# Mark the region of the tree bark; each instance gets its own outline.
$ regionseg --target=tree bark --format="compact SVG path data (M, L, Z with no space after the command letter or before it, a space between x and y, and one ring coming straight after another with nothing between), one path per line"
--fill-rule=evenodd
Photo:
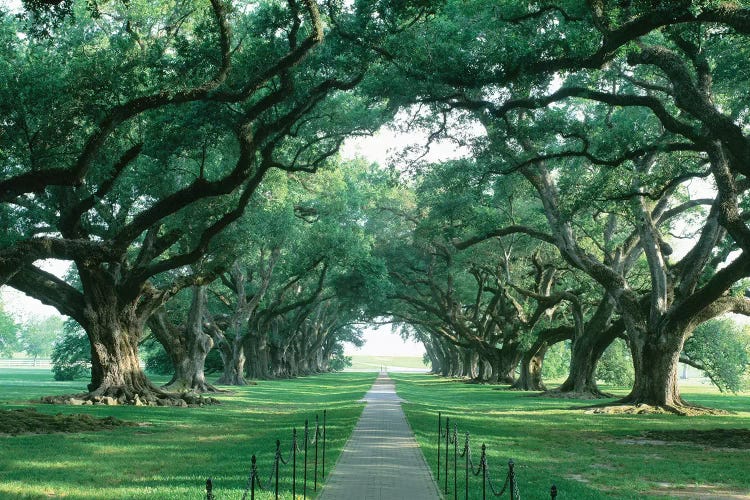
M493 352L488 356L492 367L492 373L490 381L494 383L514 384L515 380L515 371L522 357L522 353L515 342L509 342L499 349L492 349Z
M115 286L116 273L100 268L88 269L79 263L79 271L84 289L84 307L82 316L79 321L87 333L91 346L92 365L91 370L91 382L88 386L89 394L84 398L92 400L103 397L111 397L121 404L139 404L182 405L185 401L179 402L177 397L161 390L152 384L141 367L138 352L138 343L142 337L145 321L152 311L148 306L148 300L135 293L133 297L123 297L123 293Z
M642 404L660 407L679 413L684 413L688 405L682 400L678 386L678 368L679 358L684 342L684 332L678 331L663 331L658 334L654 332L648 332L629 340L635 371L635 379L634 386L630 394L620 401L624 403L638 405Z
M175 371L171 380L161 388L169 391L202 393L219 391L206 381L204 372L205 360L213 345L213 339L203 331L202 324L205 301L205 286L195 286L192 290L192 299L187 323L178 326L171 323L165 310L161 308L154 313L148 320L148 324L152 332L165 349L171 360Z
M267 337L263 332L252 332L245 338L245 344L248 349L248 362L247 371L249 379L264 380L271 378L270 365L270 355Z
M138 340L141 336L142 326L131 318L116 319L119 314L111 308L105 309L100 307L97 314L99 322L87 326L86 330L92 346L92 375L91 382L88 386L89 393L87 399L105 396L114 398L121 404L154 403L169 396L153 385L148 379L140 365L138 354ZM102 316L108 316L111 321L103 321Z
M541 342L536 344L524 353L520 365L520 374L518 378L512 385L512 389L528 391L545 391L546 388L542 380L542 369L543 361L549 346L546 342Z
M439 350L434 346L434 341L430 340L423 340L422 342L425 348L425 350L430 361L430 369L429 373L433 374L437 374L441 372L443 364L441 358Z
M244 374L246 358L244 348L241 339L236 339L230 343L226 344L220 349L220 353L224 366L222 376L215 382L218 384L227 385L242 386L247 385Z

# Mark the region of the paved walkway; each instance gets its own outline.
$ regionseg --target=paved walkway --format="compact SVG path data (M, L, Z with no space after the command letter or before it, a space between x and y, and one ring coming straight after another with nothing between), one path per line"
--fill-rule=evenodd
M438 490L401 408L401 400L396 394L394 384L386 373L381 373L363 399L367 404L333 471L325 484L319 500L395 500L399 499L418 500L435 500L441 498Z

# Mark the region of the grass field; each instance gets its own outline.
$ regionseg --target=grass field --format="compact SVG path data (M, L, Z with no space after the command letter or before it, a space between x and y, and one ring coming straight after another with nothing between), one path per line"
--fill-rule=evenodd
M395 356L380 356L358 355L352 355L352 365L351 370L374 371L379 371L383 366L390 370L407 369L412 369L427 370L428 366L424 364L421 357Z
M366 373L332 374L280 381L261 381L258 385L232 389L233 393L219 395L222 405L202 408L166 408L33 405L27 400L40 396L84 391L85 382L54 382L48 370L18 369L0 369L0 410L33 406L43 413L86 413L100 417L113 416L127 421L141 423L140 427L122 427L109 431L38 435L0 436L0 498L135 499L205 499L205 479L213 477L215 496L220 499L241 498L248 476L251 455L256 453L262 482L267 483L272 470L276 438L281 439L285 458L291 447L292 427L302 434L305 420L309 418L313 429L315 414L327 410L327 474L335 462L363 407L357 402L371 385L375 375ZM288 481L282 483L285 498L291 498L291 473L287 472ZM255 498L273 498L270 494L263 493ZM301 491L302 473L298 477L298 491ZM312 472L310 468L309 485L312 490Z
M43 413L85 413L101 417L112 416L142 425L105 431L64 434L0 436L0 498L139 499L202 499L206 477L213 477L217 499L242 498L252 454L257 454L262 481L267 484L277 437L282 440L282 452L289 449L292 428L296 426L301 434L305 418L314 421L315 413L328 409L327 473L333 466L363 407L356 402L371 385L374 373L331 374L293 380L261 382L220 396L223 405L203 408L79 407L29 404L30 397L83 391L85 382L55 383L47 370L0 369L0 410L33 406ZM547 498L551 483L559 487L558 499L750 498L750 395L724 396L705 388L684 388L688 401L727 410L727 416L681 417L670 415L595 415L581 410L589 401L541 399L527 393L502 390L495 386L471 384L420 374L393 373L407 416L435 476L437 411L441 411L458 425L460 446L465 432L470 432L474 462L478 464L481 444L486 442L493 479L501 486L508 458L514 459L521 496L527 499ZM481 498L481 482L472 476L472 499ZM282 498L291 498L291 481L282 482ZM397 366L392 360L374 358L369 361ZM269 493L258 493L257 499L273 498ZM464 481L459 458L459 485ZM449 498L453 498L451 472Z
M472 384L420 374L392 374L400 396L408 401L403 407L428 462L436 475L437 414L440 410L459 426L459 452L464 444L464 432L470 432L473 461L478 464L482 443L486 443L493 478L500 487L505 478L508 459L512 458L516 465L516 474L522 499L548 499L551 483L559 488L558 499L598 499L699 498L750 499L750 395L731 396L721 395L709 389L689 388L682 390L687 400L701 405L728 410L731 414L724 416L687 417L671 415L611 415L589 414L579 409L592 403L584 401L537 398L529 393L501 390L494 386ZM473 498L481 498L481 478L472 477ZM459 492L462 499L463 463L459 457ZM453 498L453 475L450 471L449 498Z

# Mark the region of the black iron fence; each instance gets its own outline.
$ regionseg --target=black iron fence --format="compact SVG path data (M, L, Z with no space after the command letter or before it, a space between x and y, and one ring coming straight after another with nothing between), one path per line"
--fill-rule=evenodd
M273 491L275 500L279 498L280 473L284 466L287 473L291 473L292 491L292 498L297 498L298 478L299 480L298 463L299 454L302 454L302 495L306 500L308 489L308 466L312 465L312 473L313 491L316 493L319 479L323 480L325 476L326 436L326 410L324 410L321 424L316 413L314 431L310 428L308 420L305 420L302 448L300 444L297 429L293 428L290 448L285 458L282 452L281 441L277 439L273 462L270 474L266 481L260 481L262 477L258 471L258 467L256 455L251 456L251 467L246 486L243 492L242 500L255 500L256 489L266 491ZM216 500L212 478L208 478L206 482L206 500ZM322 471L319 476L319 464Z
M486 500L488 488L494 497L501 497L507 492L510 500L520 500L520 491L515 472L515 463L511 458L508 462L508 466L503 485L499 487L499 482L493 480L492 469L489 465L486 452L487 448L485 444L481 444L481 454L479 463L475 465L472 459L472 454L469 431L465 433L462 451L459 452L459 435L457 426L454 422L453 430L450 429L450 420L447 416L443 425L442 412L438 412L437 464L437 483L442 486L445 498L449 498L449 489L450 470L452 467L452 488L454 500L459 500L459 485L458 460L462 458L464 471L463 492L463 499L468 500L471 489L470 478L481 476L481 489L482 499ZM549 493L552 500L557 498L557 488L553 483ZM450 454L452 446L452 465ZM444 449L440 448L444 442Z

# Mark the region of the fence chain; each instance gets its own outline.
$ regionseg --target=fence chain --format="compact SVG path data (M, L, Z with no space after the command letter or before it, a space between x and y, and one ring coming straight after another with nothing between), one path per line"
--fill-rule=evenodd
M494 496L499 497L504 494L509 484L513 484L511 500L520 500L521 498L517 481L515 481L514 469L514 465L512 460L509 461L509 466L503 486L498 494L494 486L490 468L485 458L484 466L486 467L487 473L487 477L490 488Z
M254 454L251 459L252 464L251 471L249 476L247 485L243 493L242 500L246 500L248 492L250 492L254 485L253 483L257 484L261 490L265 489L262 485L259 478L257 472L256 457Z
M465 434L465 442L463 451L460 453L460 457L463 459L469 449L469 434L468 430Z
M458 497L457 484L457 468L456 457L465 459L466 467L465 492L467 500L469 493L469 470L474 477L483 474L482 483L482 499L485 495L486 482L489 482L491 493L496 497L502 497L510 486L509 496L510 500L521 500L520 490L515 475L514 463L512 459L508 461L508 471L503 484L499 491L492 477L492 472L488 464L485 444L482 445L482 454L478 466L473 463L470 442L470 433L465 431L465 440L463 448L459 455L457 448L458 435L457 426L454 421L454 428L452 434L450 433L449 418L445 418L445 428L442 424L442 414L438 411L438 479L440 475L441 456L440 449L441 442L444 438L447 449L449 443L454 445L454 483L454 498ZM552 500L556 500L558 493L557 487L553 484L550 489L550 496ZM445 463L445 494L448 494L448 464ZM445 457L446 463L448 460L448 450L446 449Z
M277 440L277 446L275 460L279 461L284 465L288 465L288 461L284 459L282 454L280 450L280 442L281 441Z
M275 474L278 468L278 461L276 460L274 460L274 465L272 469L268 479L267 484L271 484Z
M304 467L303 496L306 497L308 460L308 445L313 444L315 448L315 486L317 491L317 470L318 462L317 458L318 446L322 436L323 456L323 466L325 470L326 420L326 409L323 413L323 427L321 431L317 414L314 435L310 440L309 422L305 418L304 441L304 446L300 447L299 437L296 428L293 429L292 441L286 459L281 450L281 442L277 438L272 470L266 483L268 485L275 484L275 495L278 499L280 463L286 465L293 461L292 480L292 494L296 497L296 483L297 473L296 462L298 452L304 454ZM252 454L252 467L241 500L247 500L249 493L254 499L255 485L264 491L268 491L261 481L257 466L256 456ZM215 500L212 478L208 478L206 482L206 500Z
M487 467L487 476L489 485L492 492L494 496L499 497L503 495L509 484L510 476L509 472L506 476L505 481L499 493L496 490L494 486L491 474L489 467Z
M471 455L471 449L469 445L468 437L468 433L467 431L466 445L466 449L465 451L468 455L468 461L470 465L470 469L473 475L477 476L481 473L482 469L482 464L480 460L480 465L476 468L475 472L473 461Z

